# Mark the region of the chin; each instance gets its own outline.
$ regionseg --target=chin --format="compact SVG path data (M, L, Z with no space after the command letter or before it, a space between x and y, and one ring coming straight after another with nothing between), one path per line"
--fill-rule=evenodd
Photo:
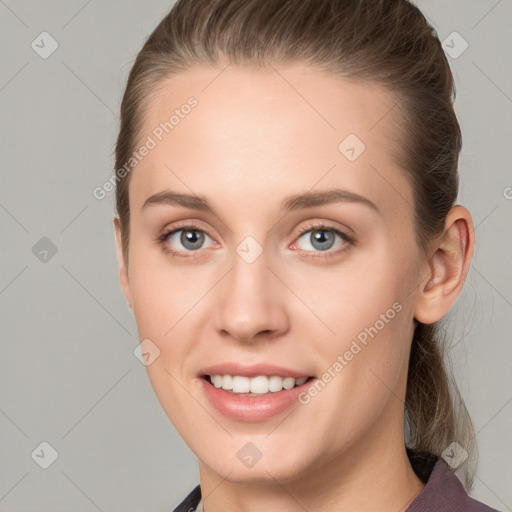
M195 452L202 464L221 477L233 483L246 484L254 484L285 483L294 481L308 474L318 463L313 454L301 453L297 451L297 443L290 443L289 449L281 443L274 443L270 446L262 447L260 451L261 455L247 441L239 441L235 438L229 442L229 447L223 447L220 443L216 445L219 449L219 453L214 450L208 450L205 454L205 445ZM233 449L234 444L242 446L242 449ZM262 458L250 460L251 452L253 457L260 457ZM245 457L249 459L244 463ZM293 441L289 437L287 441Z

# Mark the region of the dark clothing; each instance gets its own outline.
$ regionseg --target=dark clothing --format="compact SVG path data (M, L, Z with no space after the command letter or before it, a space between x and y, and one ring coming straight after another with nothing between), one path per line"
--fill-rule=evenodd
M201 499L201 492L198 484L188 495L172 512L195 512L198 505Z
M425 486L405 512L499 512L468 496L460 480L443 460L439 459L436 463L428 480Z
M423 489L407 509L406 512L499 512L468 496L460 480L442 459L438 459L433 468L429 477L421 480L427 483ZM201 493L199 484L173 512L194 512L201 499ZM421 478L420 474L417 470L417 475Z

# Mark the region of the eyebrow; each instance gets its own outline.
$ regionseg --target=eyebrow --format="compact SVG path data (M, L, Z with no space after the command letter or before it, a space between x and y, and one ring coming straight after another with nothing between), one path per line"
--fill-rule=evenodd
M329 190L314 192L308 192L287 197L283 201L281 205L281 211L292 211L330 204L337 202L358 203L366 206L378 212L378 207L370 200L358 194L348 191L340 189L333 189ZM179 206L200 211L215 213L215 209L210 204L206 198L202 196L165 190L147 198L142 206L141 210L153 205L168 205Z

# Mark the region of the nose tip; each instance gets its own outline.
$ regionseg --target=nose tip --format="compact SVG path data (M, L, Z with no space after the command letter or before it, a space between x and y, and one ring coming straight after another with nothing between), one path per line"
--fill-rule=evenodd
M268 268L265 259L261 256L249 264L241 257L236 259L231 270L219 288L219 299L216 306L217 310L217 330L224 337L229 336L238 341L246 343L252 343L265 339L273 338L284 332L288 327L288 319L284 305L286 300L280 287L279 282Z
M253 344L265 339L271 339L274 335L275 330L271 329L261 329L253 322L241 322L234 319L229 326L229 327L221 329L221 334L226 337L230 337L234 340L247 344Z

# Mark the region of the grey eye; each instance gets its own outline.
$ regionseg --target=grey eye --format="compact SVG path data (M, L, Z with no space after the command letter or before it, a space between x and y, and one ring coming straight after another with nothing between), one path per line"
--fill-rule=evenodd
M330 229L312 229L301 235L297 241L304 240L305 246L302 250L310 250L323 252L333 248L336 242L336 238L340 239L342 243L338 243L338 247L346 241L340 232L339 234L336 230Z
M168 243L175 248L177 243L181 244L181 247L177 246L177 250L194 251L201 249L207 238L211 240L209 236L205 233L199 230L183 229L179 229L169 235L168 239Z

